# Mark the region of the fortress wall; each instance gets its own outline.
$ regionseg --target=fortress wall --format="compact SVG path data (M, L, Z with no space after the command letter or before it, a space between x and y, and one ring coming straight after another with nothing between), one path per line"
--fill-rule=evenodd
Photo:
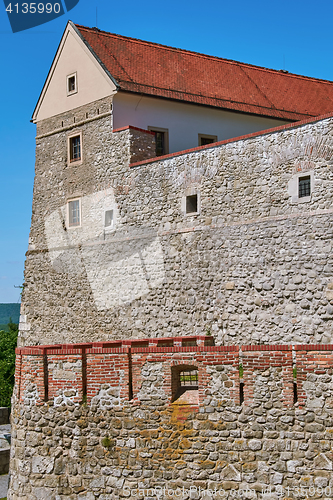
M59 405L68 399L73 403L82 401L83 394L82 387L82 356L80 351L74 348L75 349L64 349L60 352L56 350L52 350L45 355L46 361L46 366L48 381L48 399L53 400L55 405Z
M45 399L45 389L44 366L44 360L43 351L41 350L22 349L21 351L16 353L15 370L15 395L16 399L27 406L31 406L37 404L41 404Z
M294 393L293 390L293 370L292 347L290 344L285 346L242 346L242 357L244 392L244 400L249 404L257 402L261 404L264 403L269 408L283 405L287 407L293 402Z
M81 345L45 346L17 349L16 398L22 403L30 405L46 403L57 406L64 404L74 405L83 402L93 406L110 408L115 406L120 407L130 401L132 405L151 404L171 404L175 399L177 388L174 384L180 370L198 370L198 396L195 404L201 406L231 406L264 404L266 409L274 407L284 408L308 406L321 408L332 404L332 374L333 350L331 345L268 346L264 345L226 346L215 346L203 345L159 347L136 347L137 342L124 341L125 347L120 342ZM186 337L179 337L178 342L186 341ZM112 347L117 343L121 347ZM36 397L32 400L32 391ZM203 341L199 338L197 344Z
M217 344L326 344L332 341L333 313L332 203L333 191L333 157L332 118L195 151L136 166L130 166L137 140L137 155L142 153L141 141L153 136L131 128L112 133L110 115L103 115L95 120L73 126L73 132L82 132L83 161L80 165L67 164L67 130L37 136L35 188L30 243L26 263L20 332L20 345L109 341L113 339L170 337L212 334ZM75 196L81 198L82 224L79 228L66 228L67 201ZM310 175L312 194L307 200L294 199L300 175ZM184 215L184 200L191 192L199 196L199 214ZM104 228L104 212L111 209L114 213L114 226L110 231Z
M87 403L108 407L121 404L121 401L129 400L129 358L128 349L115 348L111 349L105 348L92 348L87 350L86 359L86 371Z
M296 354L297 379L298 395L300 406L307 406L314 409L323 407L324 406L333 407L333 400L331 391L333 387L332 383L333 363L333 345L327 345L324 350L321 346L299 345L295 346Z
M15 401L12 414L11 482L8 496L9 500L60 500L64 499L83 500L125 498L175 498L175 490L181 499L226 498L295 498L300 497L331 498L333 490L333 423L332 346L274 346L238 346L138 347L76 346L77 350L65 345L58 352L46 346L44 352L55 368L62 362L65 370L64 352L81 351L87 358L87 389L90 396L81 403L74 397L65 397L59 402L59 395L52 386L59 389L59 377L49 376L49 401L41 403L36 399ZM171 403L171 368L182 362L197 366L203 400ZM17 371L17 382L23 387L33 366L43 366L43 348L18 349L18 357L22 357L21 379ZM292 352L296 353L297 385L301 387L306 397L294 403L290 389L293 361ZM132 355L134 398L129 402L126 359ZM233 390L240 383L238 367L241 359L243 364L244 402L239 405L239 392ZM78 370L74 370L73 388L82 386ZM72 354L67 357L76 366L80 366ZM69 388L63 383L63 392Z

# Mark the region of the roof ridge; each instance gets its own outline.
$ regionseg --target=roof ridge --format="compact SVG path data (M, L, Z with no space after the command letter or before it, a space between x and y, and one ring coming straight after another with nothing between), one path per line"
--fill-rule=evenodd
M333 81L318 78L310 76L293 73L285 70L278 70L257 65L225 58L213 55L206 54L186 49L179 48L154 42L139 39L105 31L95 27L92 28L74 23L77 28L85 30L106 36L110 36L124 39L136 43L159 47L169 50L186 53L186 54L198 56L203 58L219 60L231 64L240 65L262 71L276 73L282 76L290 77L320 82L329 84L333 84Z

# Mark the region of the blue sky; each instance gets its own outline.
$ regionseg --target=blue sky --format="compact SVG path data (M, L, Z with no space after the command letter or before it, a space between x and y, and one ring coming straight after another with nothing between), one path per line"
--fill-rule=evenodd
M22 285L25 254L27 250L31 211L34 170L35 126L30 123L31 116L68 19L87 26L96 26L96 7L97 11L97 27L103 30L182 48L276 69L285 69L291 72L333 81L333 67L332 63L333 43L332 30L333 2L320 0L316 2L305 0L256 1L212 2L206 4L196 1L141 2L130 0L123 2L112 2L108 0L80 0L77 6L66 15L38 27L13 34L6 14L4 4L0 3L1 75L1 129L0 134L1 156L1 233L3 237L0 248L0 302L19 302L20 290L14 287Z

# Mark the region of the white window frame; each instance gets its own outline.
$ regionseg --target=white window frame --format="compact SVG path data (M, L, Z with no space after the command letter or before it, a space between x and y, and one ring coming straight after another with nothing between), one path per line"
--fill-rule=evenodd
M311 201L314 190L315 182L314 171L301 171L303 172L298 172L292 176L288 183L288 192L291 197L291 203L296 204L303 203L307 203ZM303 177L307 177L308 175L310 178L310 196L303 197L299 197L299 179Z
M76 131L74 134L74 132L67 136L67 147L68 165L74 165L81 164L83 160L83 146L82 135L82 131ZM71 159L71 139L72 139L79 136L80 138L80 159Z
M105 208L103 214L103 223L104 231L106 232L110 232L114 230L115 228L115 209L112 207L108 208ZM109 212L107 211L111 211L113 212L113 216L112 223L110 226L105 226L105 220L106 212Z
M66 79L66 88L67 96L70 96L77 93L78 92L77 77L77 72L75 72L67 76ZM69 88L69 79L74 77L75 79L75 86L74 90L70 91Z
M82 206L81 197L78 197L70 199L67 202L67 226L69 229L73 229L81 227L82 223ZM79 201L79 224L70 224L70 203L75 201Z

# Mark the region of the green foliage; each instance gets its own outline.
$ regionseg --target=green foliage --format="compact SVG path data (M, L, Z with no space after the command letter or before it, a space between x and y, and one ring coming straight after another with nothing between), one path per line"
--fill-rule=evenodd
M19 323L20 305L19 303L0 303L0 326L4 325L5 326L5 330L7 330L6 326L7 326L8 323L12 321L17 324Z
M295 367L293 367L293 378L296 379L297 377L297 368Z
M241 363L239 366L239 376L242 380L243 376L243 366Z
M16 324L11 322L11 318L8 324L8 331L0 331L0 406L5 407L11 407L11 399L14 383L15 361L15 349L17 345L18 328Z

